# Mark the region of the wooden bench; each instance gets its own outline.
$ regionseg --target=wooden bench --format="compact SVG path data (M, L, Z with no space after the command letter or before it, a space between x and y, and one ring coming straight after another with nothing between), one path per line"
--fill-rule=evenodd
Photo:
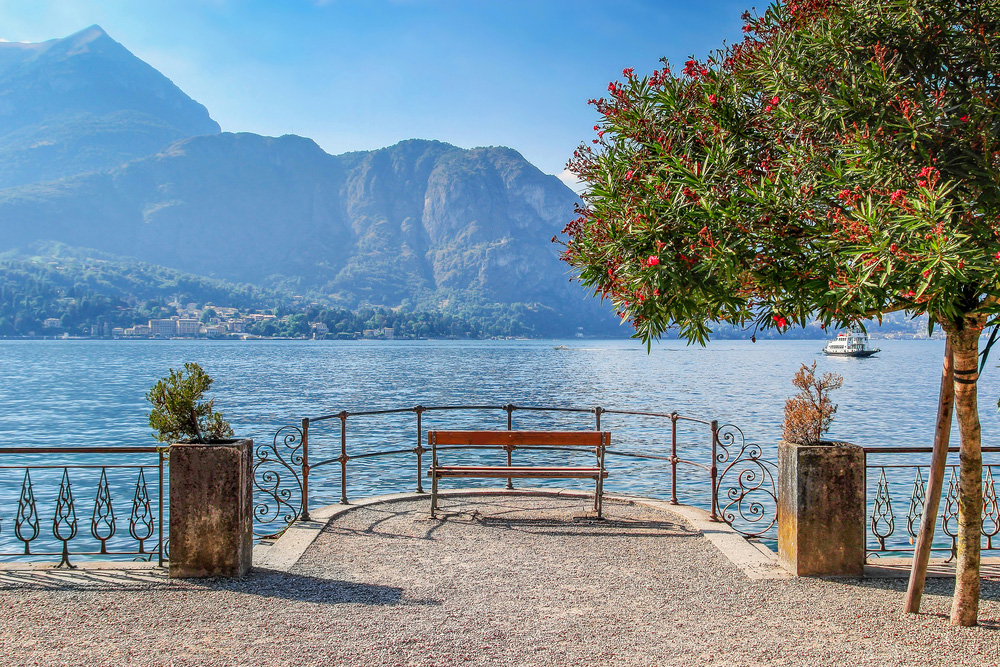
M439 479L447 477L491 478L542 478L595 479L594 509L600 519L602 515L603 481L608 475L605 465L605 451L611 444L611 433L604 431L438 431L428 431L428 442L432 451L432 461L428 474L432 481L431 518L436 518ZM577 448L590 448L596 456L596 465L588 467L566 466L511 465L512 453L516 448L538 450L555 450ZM441 465L439 458L439 449L501 449L507 452L507 466L469 465Z

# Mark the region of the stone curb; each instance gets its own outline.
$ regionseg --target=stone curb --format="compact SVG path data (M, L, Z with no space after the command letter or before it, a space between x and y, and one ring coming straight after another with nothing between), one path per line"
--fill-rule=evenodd
M680 517L704 536L751 580L794 578L792 574L782 568L775 554L765 546L751 543L725 523L712 521L708 512L691 506L672 505L668 502L642 497L610 495L604 496L607 500L629 503L651 507ZM313 512L311 521L296 521L274 542L254 547L253 560L254 567L288 572L295 565L322 530L331 520L349 511L378 504L424 499L430 502L430 495L410 492L365 498L349 505L329 505ZM456 489L438 492L440 497L499 495L534 495L590 498L592 494L561 489L528 488L515 490L479 489Z

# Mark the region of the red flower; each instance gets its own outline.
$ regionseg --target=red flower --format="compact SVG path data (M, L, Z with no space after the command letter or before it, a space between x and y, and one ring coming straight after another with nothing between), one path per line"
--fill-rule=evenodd
M717 104L717 99L716 95L712 94L708 95L708 99L711 105L713 105L713 106Z
M660 295L660 291L659 290L654 288L653 293L654 296L658 296Z
M655 266L659 264L659 257L656 255L650 255L646 261L647 266Z
M968 115L964 115L960 117L960 121L963 122L969 122L969 117Z
M778 328L783 328L787 326L787 320L781 316L776 315L771 318L776 324Z
M770 105L774 106L778 105L779 101L779 100L778 96L774 96L770 101Z
M890 197L890 203L894 204L898 202L904 201L905 197L905 193L900 189L898 189L892 193Z

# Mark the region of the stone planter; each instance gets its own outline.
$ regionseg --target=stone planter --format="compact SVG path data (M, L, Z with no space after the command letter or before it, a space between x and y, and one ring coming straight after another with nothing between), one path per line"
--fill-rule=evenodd
M245 575L251 567L252 541L252 469L253 441L248 439L219 441L206 444L177 443L171 445L169 456L169 505L170 511L169 534L170 539L169 574L170 578L237 577Z
M824 441L810 446L780 441L778 457L778 498L777 511L779 559L786 568L798 576L863 576L865 561L865 460L863 448L849 443Z

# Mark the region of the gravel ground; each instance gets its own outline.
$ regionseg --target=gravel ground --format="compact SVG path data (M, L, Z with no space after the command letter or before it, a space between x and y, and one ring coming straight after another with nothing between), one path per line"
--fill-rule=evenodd
M554 497L472 496L443 499L445 521L428 520L426 499L359 508L333 520L290 573L256 571L241 581L172 582L158 572L0 572L0 665L555 665L838 665L998 665L1000 655L1000 582L984 582L980 628L959 629L947 626L951 581L929 581L922 615L908 618L900 613L906 580L775 580L751 582L699 534L674 515L643 507L607 502L607 522L572 522L572 515L586 509L585 501Z

